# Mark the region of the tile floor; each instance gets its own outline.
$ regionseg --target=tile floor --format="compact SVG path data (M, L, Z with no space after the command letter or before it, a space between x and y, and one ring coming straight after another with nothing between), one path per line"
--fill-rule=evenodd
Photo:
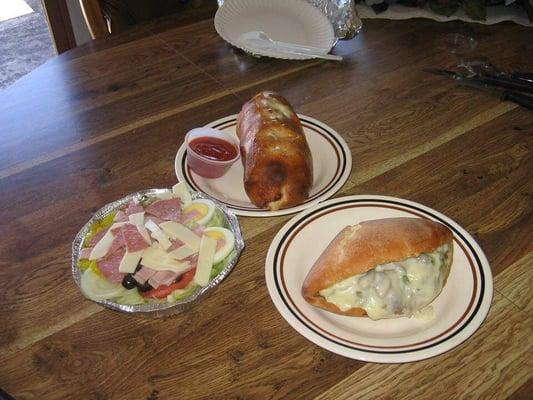
M53 46L40 0L24 0L36 12L0 22L0 90L2 90L55 55L55 51Z

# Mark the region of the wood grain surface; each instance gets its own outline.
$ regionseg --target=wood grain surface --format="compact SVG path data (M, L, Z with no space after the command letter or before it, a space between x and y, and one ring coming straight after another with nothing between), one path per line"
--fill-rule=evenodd
M182 25L172 17L63 53L0 94L0 326L0 387L17 399L374 399L424 398L439 399L531 399L533 390L531 289L533 276L532 177L533 114L481 91L464 88L444 78L423 73L423 67L453 67L460 60L441 46L444 35L459 32L474 36L479 46L467 57L487 59L499 67L533 72L531 30L508 23L486 26L418 20L402 21L367 20L361 34L351 41L338 43L334 51L346 58L341 64L314 60L301 62L253 58L229 46L216 33L211 19ZM333 354L307 341L286 323L271 301L265 285L264 262L270 241L290 216L263 219L239 218L247 246L232 274L197 307L168 319L149 319L109 311L83 298L70 275L70 245L78 230L102 205L135 191L175 184L174 158L186 131L239 111L243 102L263 89L277 90L287 97L297 111L323 121L342 134L352 151L353 168L349 179L336 196L355 194L383 194L420 202L449 216L471 233L487 254L494 277L494 298L486 321L469 340L443 355L415 363L385 365L360 362Z

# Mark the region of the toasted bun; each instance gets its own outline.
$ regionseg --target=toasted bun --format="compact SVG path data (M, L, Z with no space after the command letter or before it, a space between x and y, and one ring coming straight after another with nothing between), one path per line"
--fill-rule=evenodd
M258 94L244 104L237 118L236 132L240 140L241 158L243 163L244 175L243 182L245 190L252 203L260 208L267 208L271 210L278 210L300 204L308 198L313 181L313 169L312 156L300 120L287 100L277 93L265 91Z
M313 305L339 314L353 316L363 316L367 314L362 308L352 308L343 312L335 305L326 301L318 292L354 275L365 273L378 265L398 261L417 256L423 253L430 253L443 244L452 242L453 236L450 230L442 224L430 220L415 218L388 218L361 222L356 225L346 227L334 238L317 260L305 279L302 289L302 294L306 301ZM449 273L452 256L453 246L450 245L446 270L446 278Z

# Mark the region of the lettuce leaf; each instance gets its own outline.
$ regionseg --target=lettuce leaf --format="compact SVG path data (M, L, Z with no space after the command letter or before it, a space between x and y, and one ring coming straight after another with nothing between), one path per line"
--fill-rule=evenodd
M200 286L192 282L189 285L182 289L177 289L167 296L167 302L170 303L174 303L179 300L181 300L193 294L193 292Z
M225 227L226 223L225 218L223 214L220 210L216 209L212 217L205 226L206 228L209 227Z
M128 290L127 289L126 294L125 294L115 299L116 302L120 304L128 305L132 305L141 304L145 303L145 299L141 296L136 288Z
M213 266L211 271L210 280L216 277L224 268L235 256L236 254L235 249L233 249L228 256L218 263L214 265Z

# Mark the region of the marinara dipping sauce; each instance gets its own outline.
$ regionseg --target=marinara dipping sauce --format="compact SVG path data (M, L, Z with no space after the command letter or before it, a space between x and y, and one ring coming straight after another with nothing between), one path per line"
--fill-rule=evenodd
M226 161L233 160L237 156L238 152L234 145L222 139L217 138L215 137L205 136L196 138L190 141L189 144L190 149L196 153L201 155L211 160L222 161Z
M208 178L216 178L220 177L226 173L234 162L239 158L239 146L236 138L219 130L211 128L204 127L194 129L187 133L185 140L187 148L187 164L198 175Z

